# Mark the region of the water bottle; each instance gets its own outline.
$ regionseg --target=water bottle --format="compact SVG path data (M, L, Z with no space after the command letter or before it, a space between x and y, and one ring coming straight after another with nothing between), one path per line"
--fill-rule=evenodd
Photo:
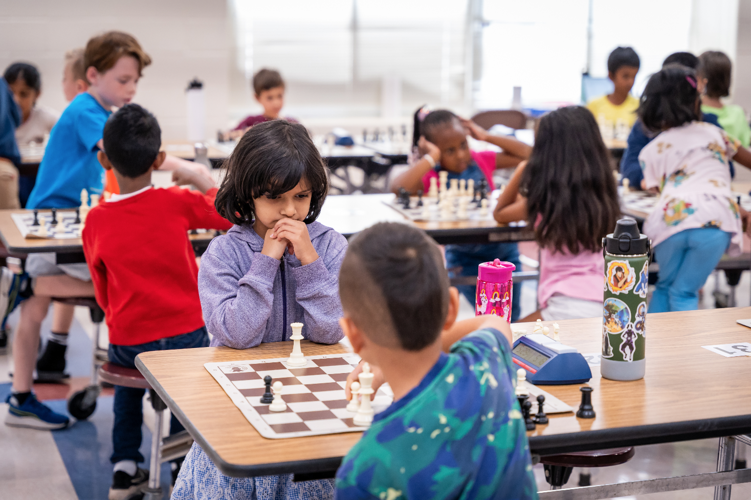
M187 108L187 139L190 141L203 141L206 139L205 128L206 117L205 102L203 83L195 77L188 85L186 90Z
M637 380L644 377L646 365L645 350L648 274L651 246L648 236L640 234L635 220L625 218L617 221L615 231L603 239L603 245L605 268L601 373L604 378L621 381Z
M478 267L478 278L476 292L476 315L494 314L501 317L511 323L512 293L513 285L512 272L516 269L514 264L496 259L492 262L481 263Z

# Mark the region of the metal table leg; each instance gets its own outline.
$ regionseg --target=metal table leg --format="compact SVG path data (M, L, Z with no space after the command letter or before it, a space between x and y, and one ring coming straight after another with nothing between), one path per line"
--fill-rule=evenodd
M734 462L736 441L734 437L723 437L719 439L717 466L717 472L733 471L734 467ZM720 485L715 487L714 500L731 500L731 487L730 483L725 485Z

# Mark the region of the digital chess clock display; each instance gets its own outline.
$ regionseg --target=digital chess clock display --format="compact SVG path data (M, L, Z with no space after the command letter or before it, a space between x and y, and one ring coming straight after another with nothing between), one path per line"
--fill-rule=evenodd
M550 357L538 351L533 349L527 345L519 342L516 347L513 348L513 354L537 367L543 366L550 358Z

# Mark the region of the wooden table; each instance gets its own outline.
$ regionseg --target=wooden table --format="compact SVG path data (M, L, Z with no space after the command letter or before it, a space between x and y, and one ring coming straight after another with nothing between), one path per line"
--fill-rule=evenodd
M751 358L725 358L700 346L750 341L751 330L737 324L736 319L751 318L751 308L742 308L647 315L647 372L643 381L617 382L601 379L598 368L593 366L593 378L588 385L594 388L592 399L597 418L590 420L579 419L571 414L550 416L550 423L529 433L530 452L535 455L671 442L750 433L751 427ZM250 476L285 473L308 474L335 471L342 458L360 437L357 433L278 440L265 440L246 420L203 366L208 362L284 357L290 352L291 342L262 345L251 349L207 348L173 351L155 351L139 355L135 364L190 433L223 473L234 476ZM559 322L561 341L577 348L583 353L599 352L601 347L601 318ZM569 386L546 386L545 390L577 409L580 401L579 385ZM305 342L302 350L309 355L339 353L345 351L342 345L325 346Z

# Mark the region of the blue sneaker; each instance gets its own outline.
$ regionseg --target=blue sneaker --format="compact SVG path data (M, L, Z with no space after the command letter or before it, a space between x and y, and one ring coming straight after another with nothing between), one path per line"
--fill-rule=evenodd
M28 273L16 274L3 266L0 270L0 313L2 316L2 321L0 324L0 331L5 331L7 318L20 303L31 295L28 289L28 284L29 279Z
M69 418L55 412L48 407L37 400L33 393L29 396L23 405L19 405L17 400L11 393L6 401L9 405L9 410L4 423L9 426L20 427L25 427L44 430L52 430L63 429L69 425Z

